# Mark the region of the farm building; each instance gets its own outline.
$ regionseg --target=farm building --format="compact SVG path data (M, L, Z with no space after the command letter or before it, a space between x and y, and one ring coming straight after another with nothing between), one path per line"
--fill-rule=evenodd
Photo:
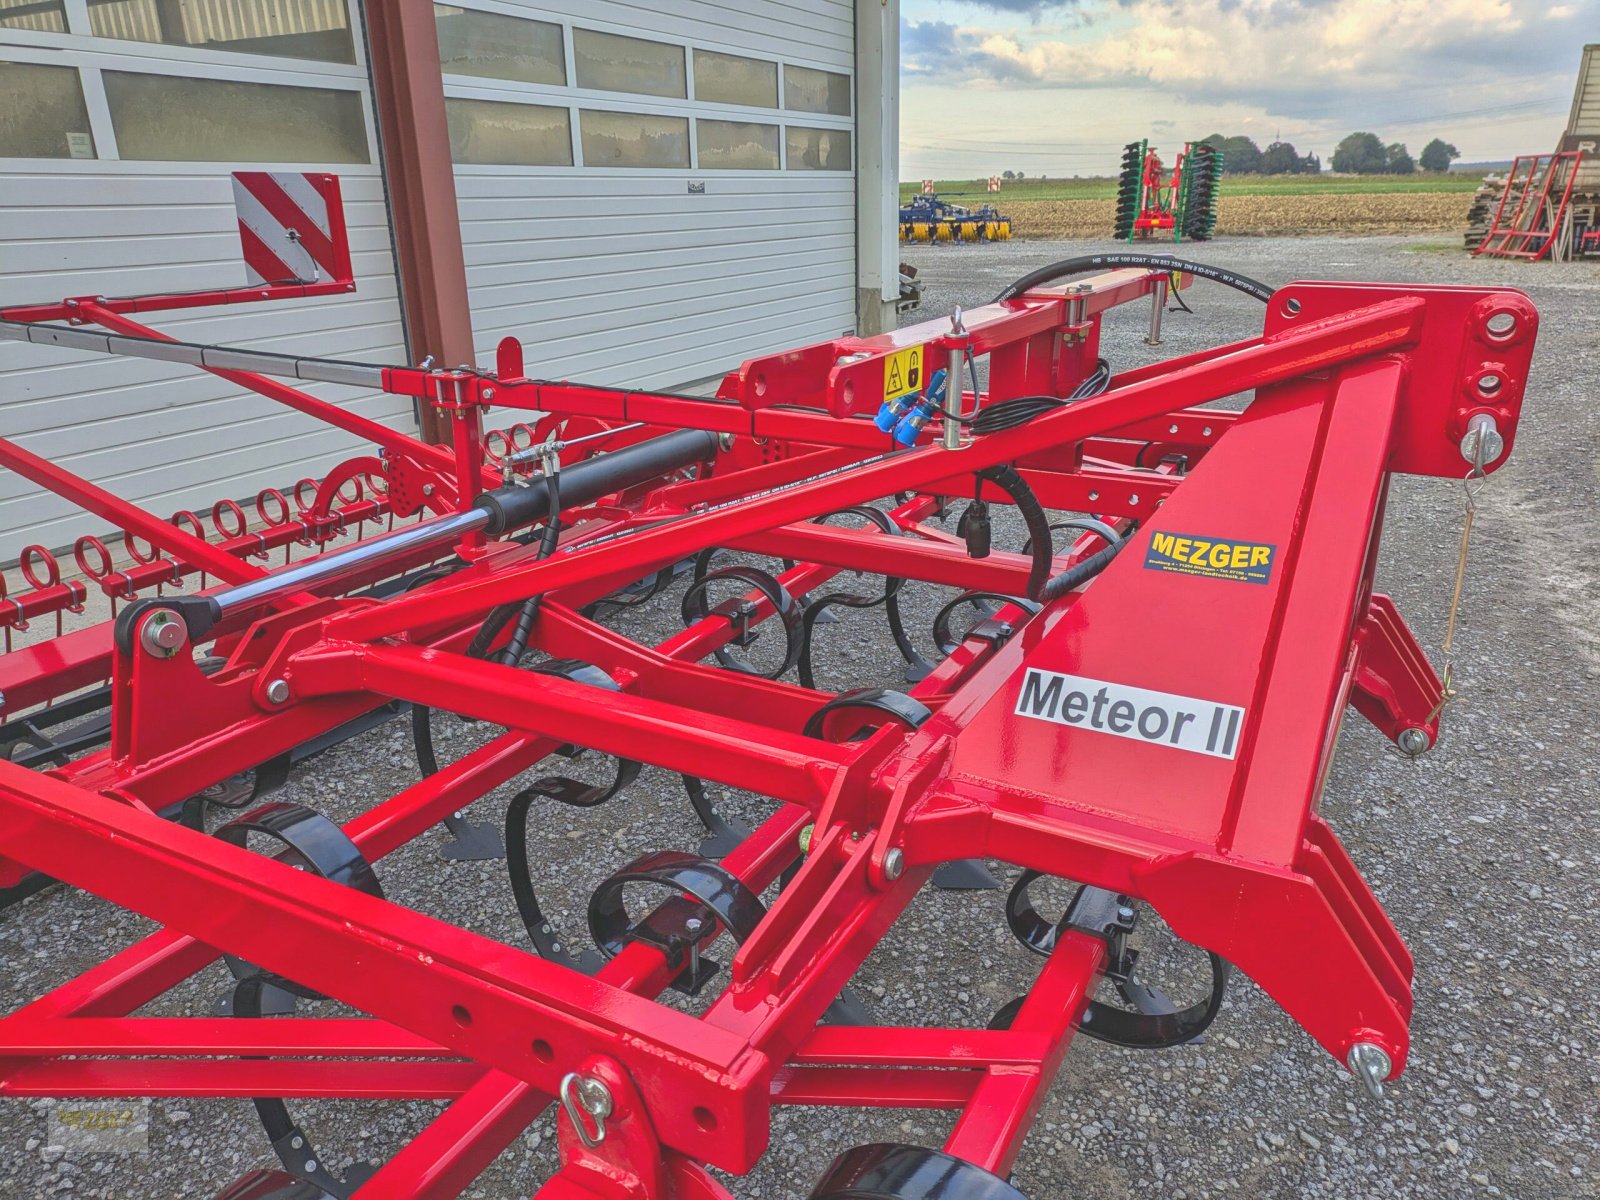
M60 299L82 289L129 294L243 283L229 173L244 169L328 170L341 176L355 259L358 294L242 313L210 309L161 323L174 337L353 359L492 363L495 343L513 333L525 342L530 374L647 386L682 385L717 375L753 355L891 322L898 288L893 202L897 165L897 3L874 0L753 0L734 9L706 0L657 5L620 0L465 0L457 4L295 0L0 0L0 305ZM241 495L317 473L353 446L216 378L153 362L127 363L9 344L0 363L0 429L29 448L163 515L230 488ZM0 557L69 536L60 508L12 473L0 480ZM394 426L415 429L418 415L394 397L321 385L310 390ZM251 473L221 475L222 451L241 442L254 448Z

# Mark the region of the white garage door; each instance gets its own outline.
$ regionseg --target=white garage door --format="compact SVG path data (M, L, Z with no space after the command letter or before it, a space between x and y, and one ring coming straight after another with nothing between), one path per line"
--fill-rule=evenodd
M244 283L229 175L235 169L329 170L342 176L358 291L354 296L155 314L150 323L180 339L340 357L402 361L404 340L361 41L354 37L346 0L201 0L174 7L144 0L77 5L0 2L0 306L89 294L123 295ZM0 433L161 516L317 474L361 443L191 368L53 349L0 341ZM63 546L100 523L6 471L0 471L0 562L11 561L24 543ZM403 399L318 385L310 391L397 428L416 429L411 407Z
M854 26L850 0L752 0L736 5L689 0L667 5L597 0L579 7L470 0L470 6L436 5L475 337L481 361L491 362L495 343L508 334L525 342L529 375L638 386L667 386L721 373L749 356L838 335L854 326L856 259L853 94Z

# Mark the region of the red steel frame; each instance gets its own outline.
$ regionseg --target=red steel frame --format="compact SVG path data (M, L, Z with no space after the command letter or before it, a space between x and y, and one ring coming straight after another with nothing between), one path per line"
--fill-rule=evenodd
M1340 1062L1357 1043L1381 1047L1399 1073L1409 1050L1411 957L1319 810L1321 789L1347 704L1388 734L1437 733L1441 684L1392 604L1372 587L1390 473L1460 478L1468 422L1490 414L1511 449L1538 321L1516 290L1296 283L1274 295L1261 336L1120 374L1108 391L949 451L933 439L893 456L872 424L891 354L918 346L930 363L965 349L989 361L988 389L965 405L1071 391L1094 367L1104 310L1150 296L1167 273L1121 270L1094 278L1087 294L1049 287L968 313L962 333L942 322L755 359L729 375L716 401L528 379L510 342L494 375L387 368L382 387L434 407L456 432L450 448L424 445L259 374L219 370L226 379L375 442L381 453L327 480L304 528L325 533L339 485L381 479L381 516L462 510L500 480L482 426L491 405L538 413L537 434L646 423L582 453L685 427L726 434L708 472L668 478L571 514L557 554L472 535L459 572L392 600L293 594L213 632L221 670L115 646L108 627L86 631L73 659L38 651L8 671L4 690L43 700L97 677L112 681L111 746L43 774L0 762L0 853L159 922L165 928L0 1020L0 1095L436 1097L452 1102L359 1195L453 1196L549 1105L568 1071L604 1081L615 1103L604 1142L591 1148L560 1118L561 1166L540 1197L728 1197L705 1167L746 1173L764 1152L773 1104L918 1107L959 1112L947 1151L1005 1175L1108 962L1104 941L1064 932L1010 1030L819 1026L821 1015L940 862L982 855L1144 899L1184 938L1236 963ZM733 958L726 985L699 1019L654 1002L673 972L661 951L636 942L593 977L157 818L155 812L392 699L421 702L508 728L488 744L362 814L345 831L375 861L569 742L768 795L781 806L723 865L759 892L804 851L804 864ZM1014 463L1048 507L1099 512L1132 540L1100 576L1029 615L1012 605L1008 641L969 636L913 692L934 714L915 731L889 722L848 743L802 732L829 694L700 664L732 631L714 615L654 648L621 637L578 611L618 587L715 545L790 558L796 595L851 569L1021 596L1030 560L1004 551L979 560L923 522L937 494L972 497L977 470ZM1017 716L1022 677L1032 667L1238 706L1244 712L1236 757L1219 758ZM130 1014L227 950L338 999L371 1019L134 1017ZM0 462L229 586L263 569L0 440ZM542 594L531 646L598 665L620 685L614 694L468 657L461 650L492 607ZM1148 569L1152 535L1165 532L1273 545L1275 566L1263 584ZM125 336L158 337L129 314L235 298L220 291L199 297L75 301L0 312L7 321L92 323ZM917 496L895 512L908 537L810 523L816 516L899 493ZM1203 406L1254 390L1243 414ZM1086 537L1055 561L1059 571L1095 549ZM288 702L268 699L267 681L287 681Z
M1582 159L1582 151L1574 150L1545 155L1518 156L1514 160L1488 233L1473 253L1478 256L1521 258L1536 262L1552 254L1558 240ZM1505 212L1512 189L1521 181L1521 194L1509 217Z

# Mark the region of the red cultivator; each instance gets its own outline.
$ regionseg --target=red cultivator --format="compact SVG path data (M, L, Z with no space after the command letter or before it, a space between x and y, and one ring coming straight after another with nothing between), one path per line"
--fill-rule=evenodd
M1503 463L1517 424L1538 316L1515 290L1307 283L1269 290L1209 268L1129 255L1076 261L1023 280L992 305L881 337L838 340L744 363L713 399L527 379L517 343L503 342L493 374L304 359L165 341L134 316L181 306L280 299L349 287L336 231L313 278L186 296L72 300L2 313L4 337L191 363L377 444L305 491L298 516L270 496L250 529L224 500L215 533L157 519L2 440L4 464L123 529L147 560L122 570L85 542L91 584L122 602L114 619L0 657L8 730L33 724L36 771L0 762L0 864L13 887L49 876L156 920L165 928L0 1020L0 1095L253 1097L287 1175L253 1180L239 1195L452 1196L553 1104L563 1164L539 1196L710 1199L731 1195L707 1169L746 1173L764 1153L774 1104L930 1108L960 1113L942 1150L875 1144L839 1156L812 1196L1004 1200L1013 1159L1076 1031L1152 1049L1192 1040L1213 1019L1232 963L1374 1090L1405 1066L1412 1001L1410 954L1317 809L1343 713L1351 706L1412 754L1433 745L1446 690L1373 576L1390 473L1462 479ZM1013 932L1044 961L1031 990L981 1030L874 1026L840 994L919 889L977 856L1025 868L1005 907ZM721 858L648 848L595 890L587 919L599 956L576 956L542 917L520 836L550 805L612 802L642 762L684 774ZM384 900L380 859L464 809L572 745L616 757L616 786L592 787L552 773L522 788L507 817L513 888L536 955ZM298 755L411 704L429 768L428 709L473 717L505 731L341 827L296 804L256 800ZM828 587L845 570L966 590L939 620L940 654L908 692L810 687L809 638L828 605L876 602ZM1263 335L1113 377L1099 358L1102 313L1164 293L1175 266L1267 300ZM278 1097L448 1098L446 1111L366 1182L333 1177ZM452 446L427 446L309 397L279 378L367 385L430 405L450 419ZM1209 991L1187 1008L1169 1002L1137 972L1135 933L1145 904L1211 959ZM595 616L674 582L688 562L683 631L652 647L621 636ZM128 1015L223 956L239 981L228 1017ZM701 779L772 797L775 813L748 834L711 812ZM6 623L84 605L87 587L42 576ZM1020 553L991 545L990 504L1014 505L1030 536ZM1078 881L1066 912L1042 914L1030 887L1043 875ZM531 437L483 432L490 407L538 413ZM329 996L369 1017L294 1017L293 996ZM711 561L716 548L788 560L781 574ZM956 536L928 523L949 498L967 505ZM699 1017L653 999L669 986L701 996ZM758 637L784 648L766 670L744 654ZM105 745L70 735L101 710ZM1201 406L1254 389L1243 413ZM272 546L297 544L300 557L274 570Z

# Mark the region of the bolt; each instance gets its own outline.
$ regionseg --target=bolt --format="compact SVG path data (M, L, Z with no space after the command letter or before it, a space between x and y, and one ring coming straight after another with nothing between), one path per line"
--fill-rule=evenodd
M1117 913L1118 919L1125 924L1133 922L1136 916L1135 910L1131 906L1123 905L1118 908Z
M1392 1064L1390 1057L1382 1048L1372 1043L1360 1042L1352 1046L1347 1057L1347 1064L1350 1070L1360 1081L1373 1098L1381 1100L1383 1095L1383 1083L1390 1075Z
M814 832L814 824L808 824L800 830L798 837L798 846L802 853L809 853Z
M576 1086L577 1102L583 1110L598 1121L603 1121L613 1113L614 1104L612 1096L604 1082L594 1077L580 1077Z
M266 686L265 695L268 701L275 705L281 705L288 701L290 694L290 687L287 680L281 678L270 681Z
M1431 749L1431 740L1426 730L1420 727L1411 727L1401 731L1397 739L1397 744L1399 749L1408 756L1417 757Z
M724 432L718 434L717 440L719 448L724 452L728 452L732 450L734 446L734 436L732 433Z
M892 848L884 855L883 866L883 873L886 879L893 881L900 878L904 871L904 854L900 848Z
M187 641L187 631L184 623L168 610L158 610L143 625L140 635L141 646L151 655L162 658L173 658Z
M494 399L495 392L493 388L487 387L483 389L482 395L484 400L487 401Z
M703 927L703 923L700 918L691 917L685 921L685 929L690 938L689 951L690 958L689 967L689 975L691 982L699 973L699 940Z

